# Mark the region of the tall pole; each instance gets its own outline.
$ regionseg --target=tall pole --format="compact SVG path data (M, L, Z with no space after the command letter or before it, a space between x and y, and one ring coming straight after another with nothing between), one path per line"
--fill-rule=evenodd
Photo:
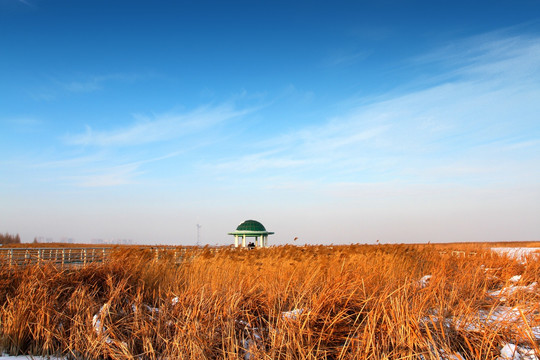
M199 224L196 224L197 230L197 241L196 245L199 246L200 246L200 228L203 226Z

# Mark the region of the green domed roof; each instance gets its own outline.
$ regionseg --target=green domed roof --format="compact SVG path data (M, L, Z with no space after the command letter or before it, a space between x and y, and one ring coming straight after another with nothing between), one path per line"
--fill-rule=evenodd
M265 227L259 222L254 220L246 220L238 226L236 230L239 231L266 231Z
M268 236L275 233L267 231L265 227L259 222L254 220L247 220L238 225L235 231L227 233L235 236L235 246L238 247L239 243L239 237L242 237L242 247L246 247L246 238L256 238L258 245L257 246L267 247L267 240Z

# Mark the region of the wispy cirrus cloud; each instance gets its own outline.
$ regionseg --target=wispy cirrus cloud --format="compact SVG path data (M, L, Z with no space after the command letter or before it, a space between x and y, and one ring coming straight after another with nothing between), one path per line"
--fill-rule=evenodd
M136 115L132 123L123 127L110 130L94 130L89 125L84 133L63 136L63 141L66 147L79 155L74 157L42 162L33 166L61 173L71 173L76 175L62 176L63 181L78 187L102 187L135 184L146 175L151 163L159 163L178 156L184 152L203 147L208 142L212 143L214 135L220 138L223 134L218 130L225 122L240 118L256 109L238 109L231 102L214 106L207 105L187 112L172 112L150 116ZM134 149L125 150L124 147L137 147L138 151ZM143 159L149 154L155 154L150 159ZM181 150L174 150L178 148L179 140L181 144ZM166 166L156 164L151 167ZM177 161L184 164L185 159ZM216 134L210 135L214 130Z
M263 170L265 171L269 170L273 171L294 168L301 168L312 165L320 165L326 162L328 159L298 158L288 157L285 150L281 151L270 151L245 155L238 159L235 159L231 161L225 161L214 166L214 170L238 173L251 173Z
M256 176L261 173L260 163L272 168L291 169L280 173L284 181L289 181L292 175L324 178L334 182L376 182L397 179L414 182L447 182L486 183L499 179L506 182L516 181L519 175L512 170L522 171L540 161L538 114L540 109L540 38L533 36L514 36L498 33L469 39L414 60L420 68L428 64L439 68L428 83L422 78L423 87L411 86L414 90L390 94L367 103L362 99L347 101L348 109L319 123L279 135L253 146L248 153L235 158L224 159L215 165L219 171L237 163L252 163L244 171ZM517 146L507 146L515 142Z
M40 162L34 163L30 165L34 168L53 169L75 169L98 163L103 161L106 157L106 153L100 152L102 153L96 153L89 155L76 156L67 158L51 160Z
M130 84L158 76L151 73L143 74L113 73L111 74L82 74L58 76L47 76L45 81L39 85L27 90L28 94L35 100L40 101L52 101L64 96L71 94L83 94L96 92L104 90L112 83L123 83Z
M384 133L391 128L387 125L382 126L365 124L360 128L349 122L330 121L330 123L320 126L314 126L263 141L257 143L264 149L243 155L239 158L224 160L211 166L215 171L235 174L240 173L257 177L261 176L272 181L276 181L276 177L290 176L294 174L303 177L318 174L319 179L333 173L334 175L369 166L367 160L368 154L357 151L359 149L372 147ZM357 153L356 157L350 155L354 148ZM274 183L272 187L281 186Z
M433 78L440 82L471 78L484 80L489 77L493 80L503 80L507 79L511 81L533 79L531 75L538 76L539 68L537 60L540 52L540 44L536 35L513 35L504 30L479 35L453 43L431 52L412 59L412 66L417 67L439 66L442 70L439 75Z
M42 127L44 123L43 120L38 118L34 116L19 116L0 120L0 123L3 123L15 130L21 132L32 132Z
M96 75L82 76L78 79L69 81L56 80L59 86L66 91L76 93L92 92L100 90L104 87L106 83L114 81L131 83L148 76L132 74L127 74L115 73L117 74Z
M177 151L160 156L132 161L125 159L117 159L104 152L87 156L76 157L34 164L32 168L39 168L51 170L57 170L64 174L69 173L76 175L62 175L58 177L63 181L68 184L79 187L106 187L130 184L136 183L138 177L145 174L144 165L156 163L179 156L181 152Z
M371 55L370 51L364 50L359 51L337 51L333 54L327 57L324 62L324 65L329 67L338 66L348 66L364 60Z
M67 177L65 180L74 185L81 187L107 187L131 184L135 183L135 178L145 173L140 168L140 164L136 163L131 164L127 164L96 170L88 174L81 174L74 176Z
M26 6L34 8L34 5L29 2L30 1L24 0L17 0L17 2L22 4Z
M86 126L86 130L83 134L68 135L64 138L65 142L70 145L99 146L103 147L112 146L132 146L170 140L180 137L197 133L228 120L241 117L253 111L253 109L236 109L232 104L223 104L218 106L204 106L187 113L169 113L150 116L136 115L134 123L122 128L111 130L93 130L90 126Z

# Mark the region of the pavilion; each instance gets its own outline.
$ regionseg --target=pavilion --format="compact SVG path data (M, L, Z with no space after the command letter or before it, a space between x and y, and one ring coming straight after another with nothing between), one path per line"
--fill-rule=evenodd
M228 235L234 235L235 241L235 247L239 247L239 240L242 239L241 247L246 248L246 238L255 238L255 247L268 247L268 235L274 234L274 232L268 232L265 228L260 222L253 220L246 220L237 227L235 231L228 233Z

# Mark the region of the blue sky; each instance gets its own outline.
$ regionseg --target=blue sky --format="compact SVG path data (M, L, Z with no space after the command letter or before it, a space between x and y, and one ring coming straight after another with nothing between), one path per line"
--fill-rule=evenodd
M0 232L20 233L24 242L39 236L57 241L69 238L79 241L130 239L137 243L195 244L199 222L201 243L230 244L227 234L245 219L258 219L276 234L270 240L272 244L299 243L342 243L540 240L540 1L349 1L327 2L307 1L229 2L0 0Z

